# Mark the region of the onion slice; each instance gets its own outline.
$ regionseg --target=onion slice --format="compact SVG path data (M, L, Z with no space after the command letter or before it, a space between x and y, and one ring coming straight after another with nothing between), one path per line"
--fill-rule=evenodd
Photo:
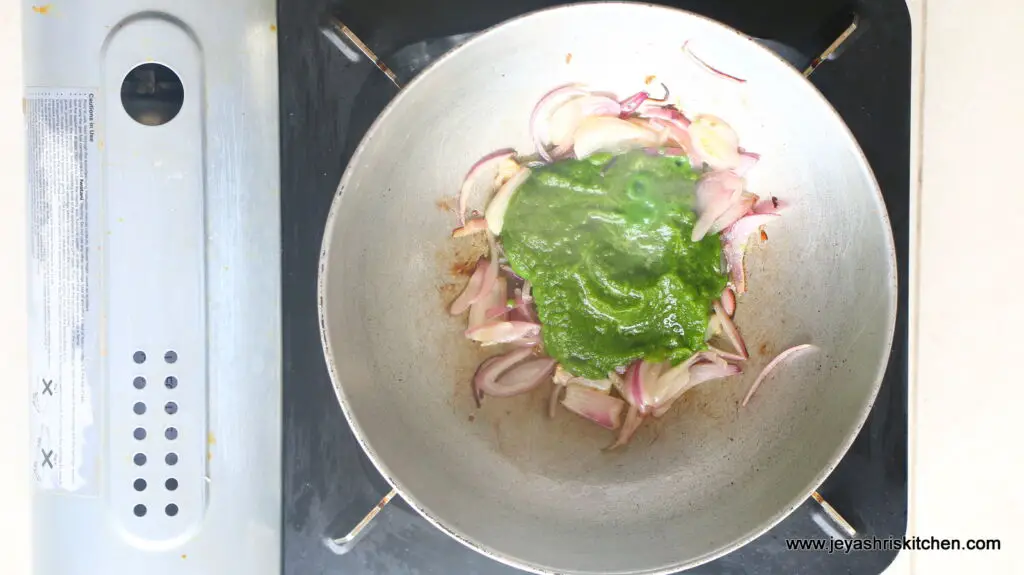
M491 200L486 209L485 213L485 217L489 229L492 234L499 236L503 228L504 219L508 206L513 194L520 185L527 180L531 173L530 168L522 167L519 171L503 184L499 190Z
M556 381L553 385L551 394L549 398L548 407L548 417L551 418L555 417L561 393L565 386Z
M636 406L630 406L627 412L625 419L617 437L616 441L604 449L604 451L610 451L627 444L644 421L644 417Z
M580 84L570 84L555 88L543 96L535 106L531 114L530 123L531 134L538 153L545 161L552 162L552 157L547 149L548 135L547 129L550 116L557 106L574 97L590 94Z
M789 348L778 354L775 358L770 361L757 377L751 386L743 400L740 406L746 406L751 398L771 371L788 358L799 352L807 350L816 349L816 346L809 344L801 344Z
M686 380L674 389L672 395L655 407L652 415L657 418L663 416L680 397L690 390L706 382L739 374L742 370L738 366L730 364L706 363L698 363L689 367L686 374Z
M725 311L720 302L714 301L713 307L726 336L739 354L745 359L749 357L745 344L739 331L729 316Z
M473 385L475 397L478 403L483 396L492 392L502 393L502 390L497 388L497 378L518 363L533 354L533 350L529 348L519 348L505 354L489 358L481 363L476 372L473 379Z
M482 296L485 278L489 277L491 264L489 260L482 257L478 260L477 265L469 281L463 291L452 304L449 311L451 315L459 315L463 313ZM487 286L488 291L491 288Z
M696 188L696 210L698 214L698 219L691 232L691 241L696 242L701 240L719 221L730 209L735 210L734 205L744 201L750 200L742 194L745 183L744 179L730 172L712 172L702 177L698 182ZM743 217L746 210L735 218Z
M503 306L507 298L507 282L502 280L493 282L490 290L470 306L469 311L469 320L467 329L471 330L494 320L502 320L506 319ZM496 314L496 308L500 311Z
M750 234L779 216L775 213L746 215L723 232L723 252L729 267L730 279L738 295L746 292L746 278L743 260Z
M611 116L616 117L621 114L622 108L619 102L606 96L591 94L572 98L559 106L551 115L547 131L550 145L556 146L552 154L555 160L573 147L573 135L582 121L586 118L592 116Z
M515 151L511 149L502 149L491 153L478 160L469 170L464 178L460 188L458 218L460 225L464 224L469 201L474 196L483 188L493 192L494 181L498 172L499 167L503 161L510 160L515 157Z
M739 150L740 158L739 163L733 170L737 175L744 176L755 166L760 159L760 155L755 153L746 151L741 148Z
M625 99L620 102L620 117L625 118L636 112L639 107L647 100L650 98L650 94L645 91L641 91Z
M712 352L722 359L728 361L742 362L747 360L741 355L734 353L725 351L718 348L712 346L708 346L710 352Z
M642 126L636 123L616 117L606 116L592 116L582 120L573 136L573 147L576 158L582 159L598 152L609 152L618 153L633 148L652 146L657 146L659 137L658 133L648 127Z
M487 381L487 385L481 388L486 395L497 397L507 397L517 395L533 389L548 379L556 364L556 360L551 358L536 358L522 361L498 376L493 382Z
M723 291L720 298L721 303L724 310L730 317L734 316L736 308L736 300L735 293L731 287L727 286Z
M750 212L759 198L753 194L743 192L738 200L734 201L710 226L709 233L716 234L729 227Z
M576 385L567 385L565 396L561 403L565 407L571 411L594 422L601 426L611 430L617 429L622 423L622 412L626 405L622 400L589 388Z
M501 343L511 343L538 335L541 329L540 324L515 321L499 321L485 324L466 330L465 334L467 338L485 345L493 345Z
M715 170L729 170L737 168L741 163L741 156L739 152L738 136L734 129L721 118L708 114L702 114L694 118L689 128L694 148L708 165Z
M689 39L683 45L683 51L685 52L704 69L719 77L731 80L740 83L745 83L746 80L729 74L719 70L711 66L705 61L696 55L689 47Z

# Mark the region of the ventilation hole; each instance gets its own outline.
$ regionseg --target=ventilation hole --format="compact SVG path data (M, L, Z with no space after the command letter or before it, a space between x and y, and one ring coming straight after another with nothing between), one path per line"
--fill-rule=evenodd
M167 402L164 409L166 413L172 415L178 412L178 405L174 402Z
M177 361L178 357L176 352L172 350L168 350L164 355L164 359L166 363L171 364L175 363Z
M165 431L165 438L169 440L173 440L177 439L178 435L178 430L174 427L168 427Z
M139 504L133 508L134 515L138 517L142 517L146 515L147 509L145 505Z
M142 351L136 351L133 355L133 359L136 364L143 364L146 360L146 354Z
M141 415L146 412L146 407L145 403L141 402L136 402L133 407L134 414Z
M139 478L134 481L133 485L135 490L140 492L145 490L147 485L146 480Z
M138 376L133 379L133 384L135 388L140 390L146 387L146 378Z
M146 438L146 429L139 427L134 430L133 434L134 438L138 440L142 440Z
M165 507L165 511L167 515L172 517L177 515L179 510L177 505L172 503L173 504L169 504Z
M178 384L178 379L174 376L169 376L165 378L164 384L167 389L175 389Z
M141 466L146 463L147 459L146 455L142 453L136 453L133 458L134 465Z
M170 478L165 481L165 486L167 490L171 491L175 491L178 486L178 481L174 478Z
M122 106L129 116L140 124L148 126L159 126L171 121L181 110L184 99L184 89L180 77L168 67L157 63L145 63L134 68L123 79L120 93Z
M166 454L165 459L165 463L170 466L175 465L178 461L178 455L173 452Z

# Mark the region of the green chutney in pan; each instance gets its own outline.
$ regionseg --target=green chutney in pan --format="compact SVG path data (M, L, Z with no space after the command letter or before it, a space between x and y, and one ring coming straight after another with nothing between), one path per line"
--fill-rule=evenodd
M517 274L530 282L541 322L545 351L574 375L595 379L606 378L609 371L638 359L682 361L705 346L705 335L712 302L720 296L727 280L721 269L721 247L718 235L709 234L697 243L689 240L694 223L695 184L699 174L684 157L656 155L640 150L619 155L597 154L581 160L564 160L536 168L513 196L506 212L501 240L508 263Z

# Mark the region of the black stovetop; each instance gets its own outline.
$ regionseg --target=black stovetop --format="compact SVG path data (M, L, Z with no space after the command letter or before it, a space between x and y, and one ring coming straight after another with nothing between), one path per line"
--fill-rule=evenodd
M321 235L330 203L347 162L363 134L397 90L366 58L350 59L320 31L326 18L332 15L343 21L405 81L465 36L519 14L563 2L514 0L498 3L452 0L423 3L412 0L279 0L279 28L284 327L283 575L351 574L511 574L520 572L469 550L429 524L400 502L385 509L362 539L342 551L325 544L328 539L343 536L390 489L360 449L340 411L323 361L318 330L315 285ZM907 288L909 217L910 77L911 54L910 19L904 0L678 0L670 4L712 17L751 35L785 44L804 56L790 56L800 68L837 38L853 14L858 15L858 32L844 44L837 59L822 64L810 79L845 119L865 153L880 184L894 229L900 286L896 336L887 374L870 418L851 449L819 491L864 536L903 536L907 524ZM735 552L689 572L704 574L841 574L874 575L886 569L896 552L856 552L849 554L786 551L785 538L825 536L814 520L819 508L810 501L769 532Z

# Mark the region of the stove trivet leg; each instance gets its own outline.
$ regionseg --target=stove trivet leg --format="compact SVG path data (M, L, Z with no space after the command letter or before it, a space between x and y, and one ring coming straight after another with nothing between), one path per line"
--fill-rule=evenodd
M858 29L859 17L855 15L849 26L817 57L813 59L809 65L803 72L804 77L809 77L824 61L832 60L838 55L837 51L854 33Z
M857 531L843 516L816 491L812 493L812 499L819 504L824 512L824 517L815 513L812 518L819 527L833 538L842 539L848 538L852 539L857 537Z
M347 42L352 44L376 66L380 71L384 73L397 88L401 89L401 85L396 75L354 32L338 19L333 17L328 17L325 24L320 30L347 56L355 62Z
M325 539L325 545L336 554L343 554L350 550L351 546L364 534L375 518L390 502L397 494L397 490L393 489L381 499L376 506L367 513L351 531L341 538L329 538Z

